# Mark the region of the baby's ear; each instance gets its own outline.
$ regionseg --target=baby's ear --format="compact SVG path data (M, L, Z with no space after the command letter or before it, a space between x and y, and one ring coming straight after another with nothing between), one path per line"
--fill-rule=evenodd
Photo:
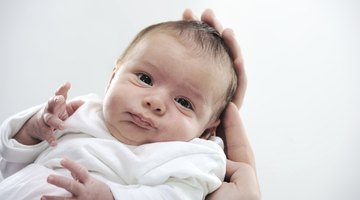
M215 136L216 134L216 130L220 123L221 122L220 119L218 119L210 123L209 124L207 128L206 128L204 132L200 137L202 139L206 139L206 140L210 138L211 136Z

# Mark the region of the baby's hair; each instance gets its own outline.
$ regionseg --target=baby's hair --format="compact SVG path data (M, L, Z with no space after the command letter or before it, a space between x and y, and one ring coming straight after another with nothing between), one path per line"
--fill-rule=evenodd
M213 117L217 118L220 116L224 109L231 100L236 91L237 85L237 78L232 58L231 58L229 49L218 31L204 22L193 20L182 20L178 21L171 21L155 24L147 27L141 31L140 31L118 59L116 63L117 70L126 59L129 53L142 39L151 34L156 33L164 33L172 36L188 46L192 47L189 51L200 56L206 56L214 62L218 64L220 71L225 73L218 74L220 78L228 79L228 85L227 90L223 92L222 98L218 100L220 104Z

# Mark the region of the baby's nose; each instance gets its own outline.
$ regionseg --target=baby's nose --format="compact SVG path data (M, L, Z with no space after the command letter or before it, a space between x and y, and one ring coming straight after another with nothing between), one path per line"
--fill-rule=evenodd
M146 107L156 114L159 115L163 115L166 111L166 107L164 102L160 97L156 96L150 96L152 97L147 97L144 99L144 103Z

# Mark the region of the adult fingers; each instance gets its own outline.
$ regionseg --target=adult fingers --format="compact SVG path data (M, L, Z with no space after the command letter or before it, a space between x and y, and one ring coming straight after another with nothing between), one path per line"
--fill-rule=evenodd
M246 91L247 85L247 78L242 61L238 59L237 58L234 62L234 65L238 80L237 85L237 89L232 99L232 102L236 105L238 109L240 109L243 103Z
M220 22L216 17L212 9L207 9L202 13L201 17L201 21L202 21L206 23L217 30L220 34L222 34L223 30L222 24Z
M183 20L198 20L198 17L194 15L195 14L191 11L193 10L187 9L185 9L182 16Z
M233 59L234 60L242 58L242 56L240 46L236 39L235 34L233 30L229 28L226 28L223 32L222 36L225 42L229 48L230 50L230 54Z
M226 167L226 180L228 180L229 182L230 177L235 173L238 168L239 163L237 162L231 161L233 160L227 160Z
M261 199L261 194L256 172L252 166L248 164L238 162L240 163L234 163L232 164L236 165L236 170L230 175L229 180L230 184L234 183L237 188L237 193L235 194L240 195L235 199L250 199L257 200Z
M222 33L223 29L222 25L218 19L216 17L212 9L207 9L202 13L201 17L201 21L202 21L208 24L212 27L216 29L219 33ZM199 18L189 9L185 9L182 16L183 20L199 20Z
M243 124L238 110L234 103L230 103L226 109L223 122L225 139L225 148L228 158L233 161L246 163L250 165L255 169L255 161L251 146L248 140L245 129Z
M233 30L229 29L225 29L223 32L222 36L224 40L228 47L229 47L231 56L234 62L234 66L238 79L238 87L232 101L235 103L238 108L240 108L242 104L245 95L247 84L247 80L246 73L245 71L243 58L240 47L235 37Z

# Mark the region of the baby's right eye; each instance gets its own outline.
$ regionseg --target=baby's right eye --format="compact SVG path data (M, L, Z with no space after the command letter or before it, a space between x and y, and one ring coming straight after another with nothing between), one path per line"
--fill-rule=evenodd
M148 85L152 86L153 84L152 80L150 76L144 73L138 73L137 75L140 81L141 81Z

